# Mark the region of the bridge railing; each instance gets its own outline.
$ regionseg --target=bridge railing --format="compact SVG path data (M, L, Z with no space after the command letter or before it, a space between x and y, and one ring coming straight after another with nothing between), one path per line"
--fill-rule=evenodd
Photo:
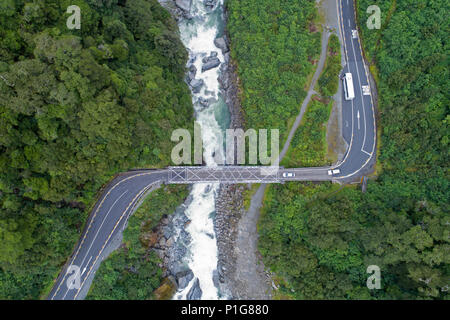
M168 183L173 184L209 183L223 183L227 184L244 183L280 183L281 181L279 174L281 167L253 166L199 166L195 167L192 166L188 167L168 167Z

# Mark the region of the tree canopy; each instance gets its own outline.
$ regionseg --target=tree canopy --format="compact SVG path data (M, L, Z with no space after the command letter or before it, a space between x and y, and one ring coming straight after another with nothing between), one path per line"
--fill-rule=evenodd
M96 193L114 174L131 168L168 166L172 144L166 132L180 127L191 128L193 121L192 104L188 87L184 82L185 66L188 55L180 40L176 23L167 11L155 0L34 0L5 0L0 3L0 239L0 298L37 298L56 275L73 247ZM81 8L81 29L68 30L65 22L70 15L65 11L70 4Z

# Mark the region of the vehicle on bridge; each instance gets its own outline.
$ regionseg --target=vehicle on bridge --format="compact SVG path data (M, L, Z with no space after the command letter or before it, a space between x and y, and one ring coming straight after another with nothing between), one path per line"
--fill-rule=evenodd
M355 97L353 82L351 73L345 73L343 78L345 98L347 100L353 100Z
M328 170L328 175L330 176L340 174L340 169L330 169L332 170Z
M281 175L285 178L290 178L295 177L295 173L291 172L285 172Z

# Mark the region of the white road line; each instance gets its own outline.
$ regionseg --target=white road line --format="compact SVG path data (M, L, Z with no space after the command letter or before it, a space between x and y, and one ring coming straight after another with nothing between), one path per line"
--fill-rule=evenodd
M358 130L360 130L360 116L359 109L357 113L358 125Z
M337 179L342 179L350 177L356 174L363 169L372 158L375 151L376 141L376 123L374 107L372 96L370 94L371 102L371 106L374 118L374 141L372 147L372 152L367 160L361 168L345 176L335 178ZM343 23L342 21L343 17L342 10L342 0L336 0L337 4L337 12L340 30L344 48L345 54L348 62L347 49L346 51L345 31L343 27ZM353 135L353 131L354 125L352 125L352 135L350 143L349 148L346 153L346 155L339 165L340 166L344 164L350 153L352 147ZM368 78L366 64L363 61L364 68L366 72L366 78ZM362 49L360 46L361 54L362 56ZM356 14L354 11L355 18L356 20ZM352 108L353 106L353 100L352 102ZM353 120L353 113L352 118ZM361 151L365 152L364 150ZM347 1L348 6L348 0Z
M365 111L364 98L362 92L362 90L360 89L361 100L363 112L364 124L364 134L363 141L361 149L363 149L365 144L366 138L366 134L367 128ZM355 49L354 47L353 40L351 40L352 47L355 60L355 64L357 72L357 76L359 84L359 88L363 88L362 87L359 71L356 55ZM361 62L364 63L364 61Z
M363 149L361 149L361 151L369 156L373 156L371 155L373 154L369 153Z
M129 190L128 189L122 193L115 201L108 211L107 213L104 217L101 224L96 233L92 241L91 240L91 244L88 249L85 256L82 261L80 265L80 269L83 265L84 261L87 256L87 255L92 247L93 243L94 243L96 238L108 216L112 209L115 205Z
M88 266L93 256L91 256L86 265ZM85 272L86 268L86 266L83 270L83 273L82 271L81 275Z
M147 191L152 185L157 183L158 182L153 182L149 184L137 194L135 198L131 201L126 209L123 213L119 220L116 224L114 228L103 245L100 251L96 257L93 264L89 269L87 275L83 281L82 282L80 287L74 297L75 301L80 291L92 271L93 268L95 264L101 255L112 235L115 231L117 227L120 223L125 215L126 215L128 210L132 210L134 209L135 201L139 201L141 195Z
M341 0L336 0L337 8L337 14L339 29L341 37L342 47L343 45L344 57L345 63L348 64L348 56L346 47L345 42L344 28L342 11Z
M128 188L126 191L122 193L120 197L118 197L110 208L107 213L104 217L101 224L96 233L82 261L80 264L80 269L82 268L84 261L93 245L97 236L101 229L107 217L115 205L128 191ZM64 299L69 291L68 287L65 294L63 297L63 299ZM90 258L86 266L88 266L91 259Z

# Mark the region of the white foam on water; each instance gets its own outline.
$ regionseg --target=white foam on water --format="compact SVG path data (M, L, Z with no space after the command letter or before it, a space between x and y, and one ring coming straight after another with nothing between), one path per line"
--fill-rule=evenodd
M202 129L202 133L205 163L209 166L216 166L213 156L213 152L223 152L222 138L223 133L215 117L215 112L219 105L212 102L208 108L203 108L197 103L200 97L207 99L212 98L219 99L219 67L206 71L202 73L202 59L210 55L212 51L217 52L219 60L223 63L224 59L221 50L213 44L218 32L218 15L207 12L202 0L193 0L191 14L195 17L190 21L180 21L179 26L183 43L190 50L190 59L195 59L194 64L197 68L196 79L202 79L205 85L198 94L192 93L192 98L198 121ZM195 184L191 193L193 198L191 204L187 207L185 214L191 221L186 229L192 240L189 246L189 254L186 258L189 266L195 277L185 289L175 293L174 299L185 299L196 278L198 277L203 299L219 299L219 293L213 282L213 272L217 267L218 254L212 214L215 210L215 199L220 184ZM223 6L223 0L219 0L219 5Z

